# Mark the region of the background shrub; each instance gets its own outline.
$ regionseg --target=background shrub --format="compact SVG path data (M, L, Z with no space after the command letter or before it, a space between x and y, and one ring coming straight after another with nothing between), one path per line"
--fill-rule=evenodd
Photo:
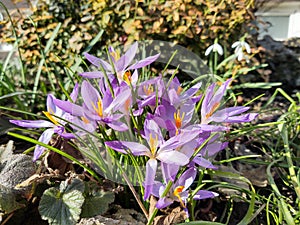
M129 44L136 40L152 39L175 42L191 50L204 58L205 49L215 41L216 37L225 50L225 56L231 53L230 45L246 34L256 34L256 26L254 22L254 0L229 0L225 1L219 0L149 0L145 1L137 0L62 0L53 1L47 0L39 0L30 18L26 17L15 17L13 21L19 43L21 56L26 73L26 77L29 82L25 87L31 89L39 66L42 68L37 90L41 90L45 93L49 92L49 86L52 91L60 90L59 81L63 84L70 82L67 75L78 71L78 67L74 71L72 68L84 51L90 51L93 55L103 50L109 45ZM12 42L16 40L8 19L0 35L0 39L4 42ZM227 64L225 70L231 69L234 73L242 67L247 66L245 61L236 65ZM86 48L98 33L100 37L91 50ZM51 42L51 47L45 51L47 42ZM45 63L39 64L43 58Z

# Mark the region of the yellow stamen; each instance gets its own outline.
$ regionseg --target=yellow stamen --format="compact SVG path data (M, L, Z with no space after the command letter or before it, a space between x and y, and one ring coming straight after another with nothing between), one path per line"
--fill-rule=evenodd
M130 71L126 71L123 76L123 80L129 85L131 82L131 72Z
M174 191L173 193L175 197L176 196L180 202L180 203L183 208L187 208L186 207L183 202L181 198L180 193L182 193L182 192L184 188L184 186L177 186Z
M50 114L50 112L43 111L44 114L53 124L58 125L59 125L58 121Z
M143 87L144 93L148 96L154 92L154 89L152 85L150 85L152 84L148 85L148 88L145 84Z
M210 112L207 113L205 117L207 120L211 115L212 117L212 115L219 106L221 104L219 103L218 102L214 104L210 111Z
M82 116L81 119L85 124L87 124L91 122L86 118Z
M97 102L97 108L93 102L92 101L92 105L94 109L100 117L103 117L103 107L101 99L100 98Z
M155 138L155 140L152 136L152 134L151 132L149 137L150 137L149 143L151 152L153 157L155 156L157 148L158 142L158 137L156 133Z

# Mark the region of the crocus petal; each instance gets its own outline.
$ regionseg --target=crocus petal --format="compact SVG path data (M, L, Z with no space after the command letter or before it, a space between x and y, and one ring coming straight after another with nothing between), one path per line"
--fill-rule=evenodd
M100 78L104 77L104 76L103 72L99 71L92 71L88 72L83 72L79 74L79 75L83 77L92 79L96 78Z
M229 128L224 126L216 125L200 124L194 124L196 125L192 125L185 128L185 130L202 130L204 132L214 132L225 131L229 130Z
M112 121L108 123L105 123L114 130L122 132L127 130L129 129L127 125L126 124L119 121Z
M144 67L150 64L156 60L157 60L157 59L160 55L161 54L156 54L156 55L148 57L144 59L139 61L128 68L128 70L138 69L139 68Z
M250 109L250 107L238 106L234 107L229 107L222 110L222 113L226 113L229 115L227 116L231 116L235 115L240 114Z
M53 127L54 125L54 124L48 121L44 120L10 120L8 121L18 126L29 128L38 128Z
M229 79L225 81L218 89L213 96L209 104L212 108L215 104L216 103L220 103L223 97L228 86L232 79Z
M146 174L144 183L145 191L144 196L144 200L147 200L150 196L152 192L152 189L154 184L155 176L157 168L157 160L153 159L149 159L146 164Z
M181 166L185 165L189 162L189 158L184 154L175 150L173 151L158 151L157 156L156 158L165 163L170 164L181 165Z
M209 157L213 156L219 152L220 151L224 149L228 146L228 142L221 142L217 141L212 143L206 144L208 145L204 147L200 152L201 155L205 157Z
M122 106L126 104L126 102L131 96L131 91L128 87L127 89L123 90L119 95L115 97L108 107L105 109L105 113L109 113L110 111L114 112L119 110Z
M54 134L54 129L48 129L46 130L45 130L39 138L38 141L43 143L47 144L49 143L51 139L53 134ZM36 145L34 152L33 161L35 161L41 156L45 149L45 147L38 145Z
M212 164L209 160L207 160L200 156L196 156L193 160L193 162L200 166L204 168L217 169L217 167Z
M248 122L249 122L255 119L258 115L258 113L250 113L246 114L238 116L232 116L228 118L225 120L224 121L224 122L233 123Z
M193 198L193 199L198 200L204 199L217 197L220 194L211 191L201 190L199 191L198 191L196 195Z
M156 208L161 209L165 208L172 204L174 201L175 200L171 200L173 199L166 197L162 197L164 198L160 198L156 204Z
M131 77L131 84L136 85L136 84L138 80L138 74L137 70L134 70L134 71Z
M126 154L129 152L132 152L132 154L137 156L144 155L149 155L149 149L145 146L141 144L135 142L121 141L109 141L104 143L111 148L119 152Z
M210 109L208 108L210 100L212 99L214 91L214 89L216 85L214 82L213 84L208 87L206 91L206 93L203 100L201 108L201 116L202 120L204 119L206 115L209 111Z
M57 107L61 108L64 111L71 114L71 115L78 116L82 116L84 115L84 111L83 107L80 106L75 104L68 101L63 101L58 99L54 99L56 100L54 101Z
M151 194L156 197L159 198L160 196L160 191L161 189L165 189L165 187L162 183L158 181L154 181L153 187L152 188L152 192Z
M102 65L104 69L108 71L112 71L112 68L110 64L103 60L87 53L84 53L84 55L88 61L98 68L100 68L100 64Z
M73 102L76 102L78 95L79 89L79 85L80 84L76 83L71 94L70 93L70 98L71 98Z
M193 167L192 167L187 170L180 176L178 180L174 185L177 186L184 186L184 187L183 191L187 190L192 184L196 177L197 173L197 169Z
M161 162L161 167L163 178L163 179L167 184L169 180L174 181L178 172L179 168L179 165L172 164L168 164Z
M158 143L158 148L163 142L163 137L160 129L156 122L153 120L146 119L144 123L144 127L145 137L150 147L150 137L151 135L153 139L157 139Z
M51 94L50 93L47 97L47 111L50 113L55 115L59 117L62 117L63 113L63 112L60 108L56 107L55 100L56 98Z
M196 84L183 93L181 97L182 100L185 100L191 97L196 94L200 87L201 87L202 83L203 82L200 82Z
M100 100L102 100L100 97L100 95L96 89L88 82L87 81L83 81L81 90L81 94L84 102L88 109L92 112L93 112L95 111L94 107L97 106L97 102Z
M129 49L127 50L125 54L120 57L120 58L116 63L116 65L117 71L124 70L125 70L132 61L134 58L136 54L138 46L138 42L135 42L135 43L131 45Z
M71 133L64 133L60 134L60 136L66 139L72 139L76 138L75 134Z

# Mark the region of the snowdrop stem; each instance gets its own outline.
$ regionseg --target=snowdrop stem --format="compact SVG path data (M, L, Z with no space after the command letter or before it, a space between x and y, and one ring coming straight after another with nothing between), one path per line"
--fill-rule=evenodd
M213 64L213 74L215 75L216 74L216 70L218 62L218 52L213 52L214 57Z
M150 217L149 216L147 225L151 225L152 224L155 217L158 211L158 208L155 208L152 213ZM165 189L162 195L163 196L159 196L162 198L166 196L170 189L173 184L173 182L171 181L169 181L168 184L167 184Z

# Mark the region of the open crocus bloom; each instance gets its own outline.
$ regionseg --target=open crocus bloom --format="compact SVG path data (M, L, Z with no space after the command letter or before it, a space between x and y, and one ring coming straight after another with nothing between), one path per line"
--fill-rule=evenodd
M119 57L116 51L111 46L109 49L109 53L112 61L112 65L101 59L91 55L87 53L84 54L88 61L98 68L104 67L103 68L108 75L113 75L116 73L117 78L119 82L124 81L129 84L130 83L135 85L138 79L137 69L144 67L152 63L158 58L160 54L157 54L153 56L148 57L135 63L130 66L136 54L138 46L138 44L136 41L126 52L125 54ZM91 72L84 72L79 75L88 78L99 78L104 76L103 72L99 71L95 71ZM134 72L131 74L132 69Z
M48 128L41 135L38 140L40 142L47 144L49 143L54 133L58 134L63 137L66 138L74 138L74 134L65 132L65 130L64 126L66 122L62 120L58 119L61 118L63 119L70 118L70 115L69 115L63 111L54 104L55 98L53 95L49 94L47 98L47 111L43 111L44 115L50 120L10 120L10 122L19 126L29 128ZM37 144L34 151L34 155L33 160L35 161L41 156L45 149L45 147L38 145ZM71 93L71 98L76 98L78 93L74 93L78 90L76 85L75 88L72 94Z
M195 177L196 177L197 171L196 169L192 167L185 171L172 186L169 192L165 197L161 197L166 187L165 185L160 182L156 182L153 188L152 193L154 196L159 198L159 199L156 205L157 208L160 209L164 208L170 205L175 201L180 202L180 205L184 208L186 208L186 203L189 196L189 194L188 190L194 181ZM214 192L203 190L199 190L193 197L193 199L198 200L209 198L212 198L218 196L218 194Z
M231 78L221 85L214 94L214 90L216 85L215 83L209 86L204 97L201 109L201 124L207 124L213 121L216 122L238 123L243 122L247 122L251 121L257 117L258 113L251 113L240 115L239 114L243 113L249 109L249 107L240 106L234 107L230 107L219 110L220 104L221 106L221 101L225 93L225 92L231 81Z
M144 138L148 145L144 145L136 142L120 141L109 141L104 143L112 149L125 154L130 153L134 155L139 156L143 155L150 157L146 164L146 175L144 183L145 189L144 200L148 199L151 193L154 182L156 172L157 168L157 160L167 164L173 164L181 166L185 165L189 162L189 158L184 154L180 152L175 150L175 149L189 141L195 138L198 134L197 132L187 133L182 133L169 139L165 141L159 128L155 121L146 119L144 125Z
M128 129L127 125L118 120L124 115L116 113L119 108L123 107L126 103L131 94L131 90L128 88L113 98L109 90L105 90L102 98L97 89L92 86L88 81L83 81L81 89L81 95L83 100L83 104L82 106L66 101L56 99L55 103L58 107L74 116L77 116L83 118L88 121L94 121L106 124L112 128L118 131L124 131Z

